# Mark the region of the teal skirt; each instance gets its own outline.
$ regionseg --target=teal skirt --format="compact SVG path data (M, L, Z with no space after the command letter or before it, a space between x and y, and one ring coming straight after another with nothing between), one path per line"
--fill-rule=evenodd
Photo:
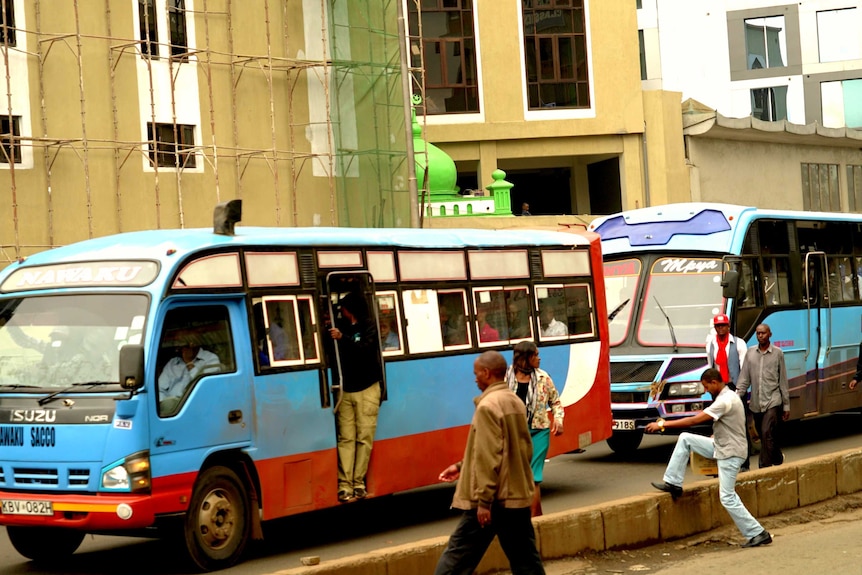
M549 449L550 437L550 429L532 429L531 434L533 449L533 454L531 462L531 466L535 483L541 483L543 480L543 470L546 457Z

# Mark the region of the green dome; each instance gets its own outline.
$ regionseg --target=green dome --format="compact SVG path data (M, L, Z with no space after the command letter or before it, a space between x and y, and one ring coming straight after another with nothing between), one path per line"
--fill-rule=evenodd
M413 125L412 130L413 134L414 156L416 167L417 186L420 190L425 187L426 167L426 157L428 166L427 173L427 187L430 193L430 200L437 200L459 195L456 187L457 170L454 160L438 147L424 141L414 109L413 116Z

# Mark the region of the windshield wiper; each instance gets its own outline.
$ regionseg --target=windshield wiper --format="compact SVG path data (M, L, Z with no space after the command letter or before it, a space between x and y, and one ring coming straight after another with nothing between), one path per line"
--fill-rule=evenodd
M675 354L678 352L678 348L677 341L672 323L669 317L665 312L656 296L653 297L659 309L666 319L672 341L674 350Z
M29 388L37 388L41 386L29 384L4 384L0 385L0 389L8 389Z
M79 387L94 387L102 385L109 385L116 384L116 382L100 381L95 381L91 382L85 382L75 383L65 388L56 391L38 400L38 405L44 405L54 400L59 395L73 391Z
M627 304L629 303L631 298L628 298L616 307L608 316L608 321L610 322L614 320L618 313L622 311Z

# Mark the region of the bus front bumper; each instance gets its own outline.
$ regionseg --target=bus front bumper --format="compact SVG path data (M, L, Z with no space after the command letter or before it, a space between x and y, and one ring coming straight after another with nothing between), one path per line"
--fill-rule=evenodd
M155 518L152 495L146 494L99 494L93 495L75 494L26 493L5 491L0 491L0 525L67 528L88 531L109 531L139 529L153 525Z

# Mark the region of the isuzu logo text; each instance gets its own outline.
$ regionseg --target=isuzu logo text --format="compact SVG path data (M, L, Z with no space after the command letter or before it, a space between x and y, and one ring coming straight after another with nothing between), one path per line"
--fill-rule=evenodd
M55 409L31 409L27 410L23 409L16 409L10 411L10 417L9 421L15 423L37 423L41 422L48 423L52 423L56 422L56 417L57 413Z

